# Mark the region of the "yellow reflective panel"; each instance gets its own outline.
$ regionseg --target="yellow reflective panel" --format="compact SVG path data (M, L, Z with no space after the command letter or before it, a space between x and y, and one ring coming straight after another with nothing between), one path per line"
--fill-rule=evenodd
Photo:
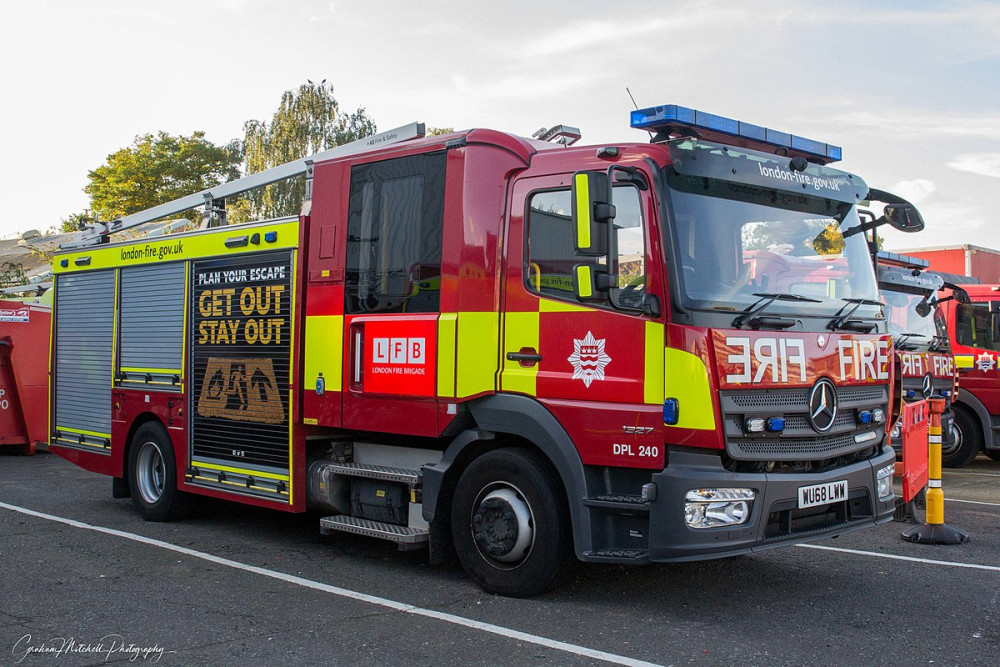
M305 321L305 376L303 380L306 389L315 389L315 383L321 372L325 381L326 391L338 392L342 390L343 330L343 315L333 315L331 316L306 316Z
M495 312L458 312L457 325L458 342L457 350L456 397L461 398L495 390L499 355L499 315Z
M539 312L510 312L505 314L503 371L501 379L501 387L503 391L518 392L533 396L537 395L537 380L538 368L537 364L527 367L521 366L520 361L506 360L506 354L510 352L518 353L522 348L539 349Z
M679 350L667 347L664 351L664 396L679 399L679 422L673 427L702 430L715 430L715 417L714 398L710 388L708 370L701 357Z
M644 404L662 404L665 398L664 391L664 324L652 322L645 322L645 352L644 375Z
M584 173L579 173L574 176L574 183L576 191L577 239L580 248L590 248L592 244L590 234L591 219L590 212L589 176Z
M455 353L457 344L457 331L458 313L441 313L438 322L437 358L437 395L441 397L454 397L456 381L455 373L456 367Z

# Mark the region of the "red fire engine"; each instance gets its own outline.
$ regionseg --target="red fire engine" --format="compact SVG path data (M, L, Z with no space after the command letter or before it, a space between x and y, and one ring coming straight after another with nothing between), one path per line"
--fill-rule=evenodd
M965 284L957 286L968 294L968 299L949 301L942 305L961 383L955 403L955 424L969 462L982 450L993 460L1000 460L1000 365L1000 285Z
M295 512L321 507L323 532L346 531L397 541L403 549L427 545L435 562L454 548L468 574L486 590L509 595L532 595L554 586L571 554L584 561L635 564L720 557L816 539L890 520L894 453L885 441L891 395L891 345L857 209L869 190L861 178L827 166L841 157L838 147L670 104L632 113L632 127L652 133L652 142L576 147L569 128L556 128L557 144L483 129L425 138L418 123L105 224L55 259L51 450L89 470L112 475L116 497L130 495L144 518L161 521L183 516L195 494ZM225 217L225 197L304 173L308 197L300 216L143 241L88 245L122 229L204 204L207 221ZM774 268L797 265L802 278L789 282ZM890 221L906 229L905 214Z

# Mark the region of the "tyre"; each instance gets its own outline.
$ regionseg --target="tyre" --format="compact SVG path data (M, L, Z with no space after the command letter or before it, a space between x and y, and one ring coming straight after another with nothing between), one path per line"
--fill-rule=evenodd
M147 521L161 522L179 519L187 515L192 507L193 498L177 489L176 482L177 477L172 445L164 427L159 422L147 422L137 430L131 442L128 460L128 481L131 496L140 515Z
M958 468L966 465L971 462L982 448L982 434L980 424L968 410L954 406L955 415L953 426L955 430L954 436L954 442L948 450L942 449L942 466L950 468Z
M514 597L528 597L551 590L565 573L569 563L571 534L565 497L555 473L543 458L532 451L510 448L491 451L474 460L461 475L454 496L452 511L452 537L464 570L478 585L488 592Z

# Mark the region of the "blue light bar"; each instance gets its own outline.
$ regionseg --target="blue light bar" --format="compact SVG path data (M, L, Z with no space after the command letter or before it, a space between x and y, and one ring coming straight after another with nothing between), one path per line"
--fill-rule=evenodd
M819 158L825 163L842 160L842 151L840 147L728 118L676 105L663 105L631 112L631 128L655 131L668 127L685 126L719 133L774 147L790 149L795 152Z

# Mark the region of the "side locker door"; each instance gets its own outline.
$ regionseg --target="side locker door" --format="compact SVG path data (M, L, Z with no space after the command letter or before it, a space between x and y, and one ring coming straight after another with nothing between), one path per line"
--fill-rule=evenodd
M648 218L652 210L648 193L631 186L615 186L618 288L582 302L575 298L573 282L574 266L588 263L607 271L606 259L576 255L571 215L570 175L524 179L514 184L506 266L502 390L535 396L557 417L577 445L585 464L662 468L665 454L656 439L635 437L662 428L664 326L661 318L644 315L641 303L646 292L663 297L658 272L646 270L649 262Z
M111 269L75 273L63 273L56 278L55 315L59 325L55 327L54 354L54 416L52 444L102 454L110 454L111 440L111 400L116 283L116 272Z
M292 500L291 374L296 250L287 249L194 260L190 263L189 348L190 397L189 468L190 484L290 505Z
M343 427L424 436L437 436L437 382L438 322L440 315L441 269L446 152L438 151L353 166L351 178L345 282Z

